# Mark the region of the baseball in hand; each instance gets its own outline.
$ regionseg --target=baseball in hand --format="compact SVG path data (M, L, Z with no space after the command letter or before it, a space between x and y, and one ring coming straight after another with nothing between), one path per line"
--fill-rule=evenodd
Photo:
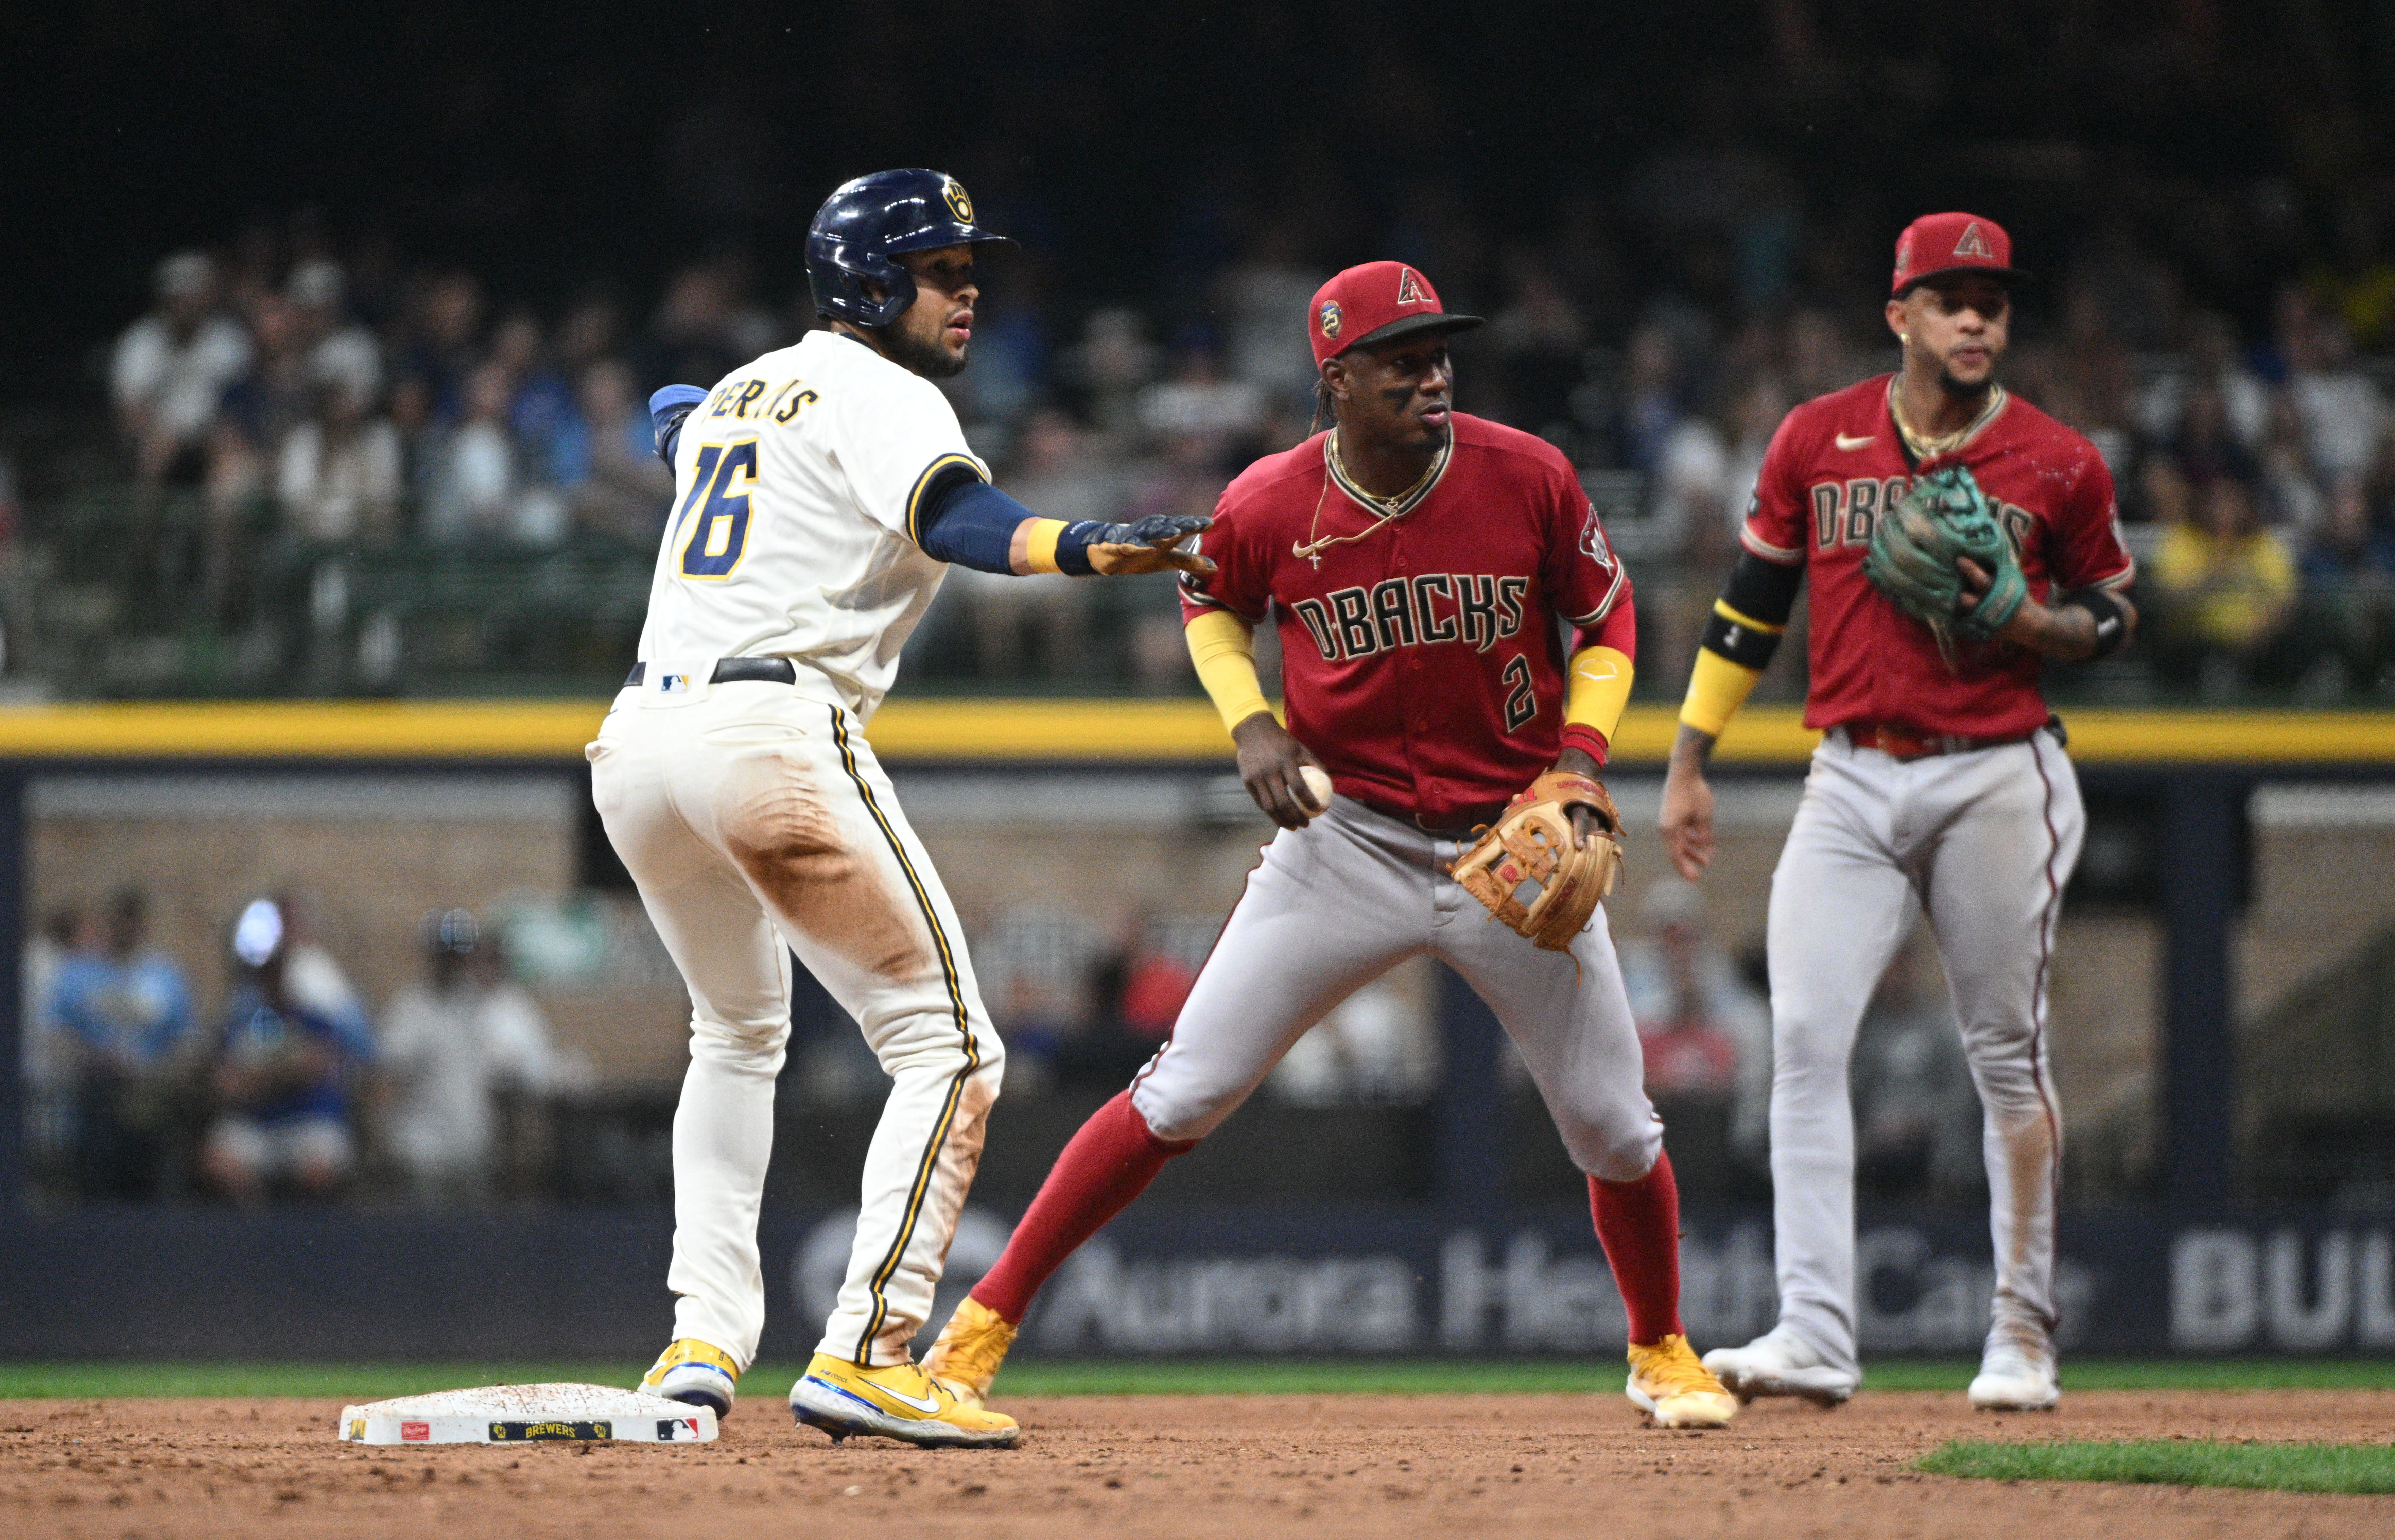
M1331 777L1318 767L1308 764L1301 766L1300 776L1304 787L1305 798L1310 808L1317 813L1326 811L1332 792Z

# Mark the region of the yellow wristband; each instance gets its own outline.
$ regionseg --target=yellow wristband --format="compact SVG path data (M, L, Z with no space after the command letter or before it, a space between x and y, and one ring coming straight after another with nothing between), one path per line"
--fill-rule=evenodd
M1574 654L1568 661L1566 724L1591 727L1608 742L1612 740L1630 695L1635 669L1632 659L1618 649L1608 646L1591 646Z
M1740 665L1707 647L1699 647L1679 721L1688 726L1716 738L1744 702L1761 671Z
M1223 610L1209 610L1191 618L1185 626L1185 639L1198 674L1228 730L1257 712L1270 710L1254 663L1254 643L1251 628L1238 617Z
M1034 574L1056 574L1061 572L1056 554L1060 538L1067 526L1065 521L1036 517L1028 521L1025 560L1030 572Z

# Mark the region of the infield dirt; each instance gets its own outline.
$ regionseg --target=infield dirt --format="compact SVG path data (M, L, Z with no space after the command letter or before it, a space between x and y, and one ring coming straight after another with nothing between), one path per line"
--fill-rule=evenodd
M2056 1414L1974 1415L1956 1394L1866 1393L1837 1412L1759 1402L1723 1431L1674 1434L1648 1428L1619 1396L1342 1396L1076 1397L1001 1401L1028 1429L1016 1451L930 1453L867 1439L835 1447L765 1398L743 1404L710 1446L570 1445L365 1448L335 1440L338 1403L311 1400L0 1401L0 1533L33 1536L401 1535L535 1537L556 1535L958 1535L985 1540L1019 1536L1496 1535L2002 1536L2395 1535L2395 1499L2085 1484L1964 1481L1912 1471L1911 1462L1950 1438L2049 1439L2205 1438L2364 1442L2395 1439L2395 1391L2075 1393Z

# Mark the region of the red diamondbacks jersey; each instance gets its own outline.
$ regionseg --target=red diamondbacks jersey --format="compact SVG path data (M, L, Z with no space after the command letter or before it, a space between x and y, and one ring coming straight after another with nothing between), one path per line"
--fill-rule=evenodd
M1882 376L1801 405L1785 418L1767 450L1741 539L1746 550L1771 563L1806 565L1810 592L1808 728L1826 729L1849 721L1892 724L1932 735L1997 737L2031 732L2046 720L2037 654L2005 643L1975 644L1957 638L1951 670L1928 628L1902 612L1864 577L1863 561L1876 512L1904 495L1912 474L1887 398L1892 376ZM2090 442L2031 405L2008 394L1960 449L1922 463L1925 470L1958 463L1968 468L1996 509L2036 598L2091 585L2117 589L2131 581L2135 566L2120 538L2111 475Z
M1552 763L1559 749L1565 701L1564 644L1555 616L1590 629L1630 604L1630 583L1569 461L1540 438L1458 412L1449 447L1427 482L1387 518L1350 489L1322 434L1252 465L1225 489L1201 548L1219 566L1209 578L1183 578L1184 618L1221 606L1257 625L1275 615L1283 649L1285 700L1289 728L1325 764L1339 792L1437 827L1510 798Z

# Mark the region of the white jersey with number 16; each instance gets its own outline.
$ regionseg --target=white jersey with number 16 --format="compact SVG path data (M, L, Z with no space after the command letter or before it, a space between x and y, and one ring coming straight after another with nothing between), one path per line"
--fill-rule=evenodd
M676 499L660 551L639 654L650 669L705 674L716 658L784 656L827 677L849 710L868 719L894 680L901 649L935 593L946 567L920 549L917 520L923 493L940 471L959 464L987 481L987 467L970 451L952 406L934 385L843 334L820 330L726 375L684 422L675 454Z

